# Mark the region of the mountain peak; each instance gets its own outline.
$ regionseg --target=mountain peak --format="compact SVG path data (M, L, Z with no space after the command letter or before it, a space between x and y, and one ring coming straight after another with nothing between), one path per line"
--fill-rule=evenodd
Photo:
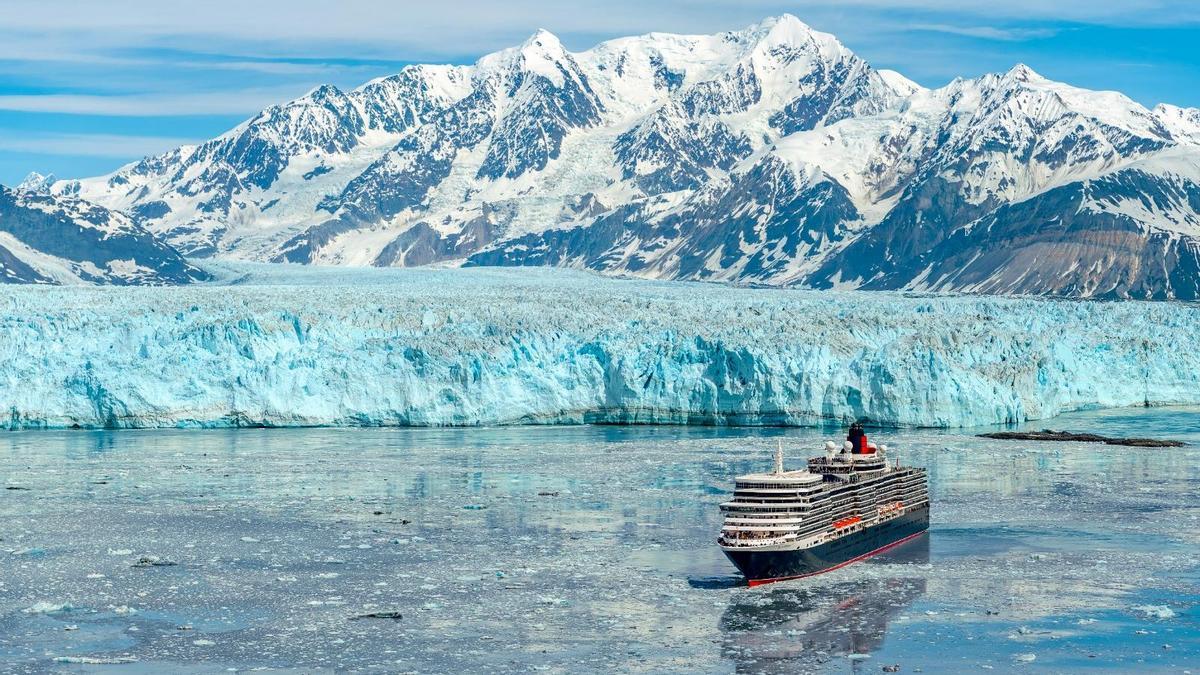
M921 85L913 81L896 71L888 69L880 69L875 71L889 87L901 96L910 96L915 93L924 89Z
M554 64L567 58L567 53L557 36L545 29L538 29L517 47L509 48L483 56L477 63L477 67L486 72L503 71L513 68L529 71L548 76L553 80L558 81L560 77L558 69Z
M1200 118L1200 108L1190 108L1164 103L1158 103L1153 109L1154 113L1162 116L1193 117Z
M485 72L498 72L521 71L544 76L559 86L563 84L562 63L570 58L557 36L544 29L538 29L518 47L510 48L484 56L476 64Z
M517 50L519 54L527 59L538 58L549 60L556 60L565 56L565 49L557 36L547 30L538 28L530 37L525 40Z
M539 28L522 43L522 48L534 47L555 49L554 48L562 49L561 41L555 34L543 28Z
M819 55L823 58L841 59L853 53L833 35L818 31L791 14L783 14L778 16L768 18L742 31L739 35L748 47L761 51L772 52L780 48L787 50L799 50Z
M345 96L339 88L332 84L323 84L315 87L304 95L301 99L310 99L316 101L322 101Z
M1016 63L1003 77L1011 81L1028 83L1030 82L1043 81L1046 79L1024 63Z
M789 43L806 42L812 39L818 32L793 15L787 13L777 16L769 17L749 27L745 32L757 41L763 41L771 43Z
M1177 139L1190 139L1200 143L1200 108L1185 108L1160 102L1152 111L1153 115L1165 125L1171 135Z
M30 173L16 186L17 191L23 192L48 193L51 186L56 180L54 174L43 175L35 171Z
M813 29L794 15L789 13L784 13L779 15L766 18L757 24L764 29L773 30L777 29L796 30L812 32Z

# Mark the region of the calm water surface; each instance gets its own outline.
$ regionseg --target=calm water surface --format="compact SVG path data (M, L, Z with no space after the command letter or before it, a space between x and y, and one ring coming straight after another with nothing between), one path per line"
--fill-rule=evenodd
M1200 672L1200 415L1195 410L1141 409L1076 414L1030 426L1181 438L1195 444L1183 449L1153 450L1074 444L989 441L961 432L878 432L907 462L929 467L934 504L930 533L888 556L806 580L746 589L713 542L733 475L767 467L777 437L796 466L837 431L655 427L576 427L451 430L351 429L6 433L0 437L0 550L0 672L198 673L261 670L280 672L877 672L896 663L902 672L1064 672L1087 666L1111 671ZM400 619L352 618L370 612L399 612Z

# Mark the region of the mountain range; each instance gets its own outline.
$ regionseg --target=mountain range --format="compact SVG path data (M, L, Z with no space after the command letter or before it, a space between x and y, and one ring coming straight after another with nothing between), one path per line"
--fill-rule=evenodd
M123 236L137 242L136 266L156 271L153 282L184 283L203 275L177 255L324 265L555 265L629 276L820 288L897 289L1100 298L1196 299L1200 294L1200 110L1160 105L1151 110L1118 93L1085 90L1045 79L1025 65L929 90L892 71L875 69L833 38L786 14L734 32L703 36L661 34L615 39L572 54L548 31L466 66L415 65L347 92L326 84L296 100L273 106L217 138L136 162L105 176L80 180L32 179L0 199L0 259L15 248L40 246L10 225L16 213L39 218L59 207L61 223L118 222ZM138 280L112 271L95 275L77 264L71 274L97 282ZM39 281L54 276L31 267L13 279Z
M16 190L0 186L0 283L142 285L182 284L208 280L211 275L187 261L178 251L125 215L78 198L51 195L44 192L45 184L33 185L28 179Z

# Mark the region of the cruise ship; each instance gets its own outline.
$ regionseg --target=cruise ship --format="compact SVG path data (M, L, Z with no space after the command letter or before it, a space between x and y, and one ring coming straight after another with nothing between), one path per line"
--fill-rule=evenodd
M929 503L926 470L889 461L886 445L877 446L869 441L861 424L854 424L842 446L827 440L824 455L809 459L805 469L785 471L781 444L776 451L774 471L736 477L733 500L720 504L725 519L717 543L752 586L766 583L804 577L835 569L877 554L920 536L929 526Z

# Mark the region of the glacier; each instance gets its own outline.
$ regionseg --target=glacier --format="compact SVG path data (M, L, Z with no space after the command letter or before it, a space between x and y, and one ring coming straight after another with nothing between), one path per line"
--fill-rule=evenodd
M610 423L814 425L864 418L879 426L958 427L1021 422L1084 408L1200 403L1200 353L1193 348L1200 308L1180 303L1104 302L880 292L761 289L701 283L618 279L554 268L351 269L212 262L205 268L221 281L180 288L10 287L0 288L0 406L8 429L351 425L468 425Z

